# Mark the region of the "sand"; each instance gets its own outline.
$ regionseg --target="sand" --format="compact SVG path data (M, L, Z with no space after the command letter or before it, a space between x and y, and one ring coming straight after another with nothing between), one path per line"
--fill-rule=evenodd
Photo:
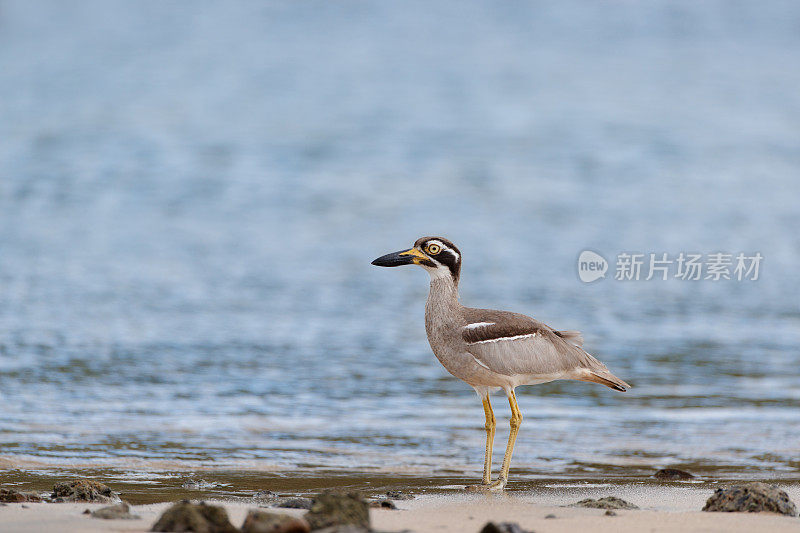
M524 493L490 494L424 494L413 500L396 502L399 510L370 510L374 529L390 531L410 530L421 533L457 532L462 533L478 532L487 521L511 521L537 533L587 531L639 532L700 531L707 532L800 531L800 518L761 513L707 513L699 511L710 494L709 490L676 484L661 486L638 486L612 487L606 495L614 494L640 506L642 510L616 511L617 516L605 516L603 510L566 507L584 496L598 497L598 490L584 491L577 489L558 494ZM149 529L169 503L132 506L132 512L141 516L142 520L100 520L81 513L86 509L96 509L103 506L99 504L49 503L29 503L0 506L0 531L5 533L96 532L143 532ZM213 501L226 507L233 525L240 526L248 509L256 507L251 502ZM794 502L800 501L800 486L783 486ZM304 510L275 510L301 516ZM544 518L551 513L556 518Z

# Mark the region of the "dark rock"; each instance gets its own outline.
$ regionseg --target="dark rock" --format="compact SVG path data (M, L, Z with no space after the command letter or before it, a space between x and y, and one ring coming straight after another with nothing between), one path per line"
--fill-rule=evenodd
M275 507L283 508L302 509L311 510L313 501L311 498L300 497L295 498L288 498L280 501L275 504Z
M43 500L39 495L33 492L26 492L10 489L0 488L0 502L14 503L31 502L39 502Z
M207 505L203 502L196 504L185 500L175 504L166 510L152 527L150 531L159 532L184 532L207 533L238 533L238 529L231 524L224 508L220 506Z
M658 470L654 475L655 479L668 480L682 480L691 479L695 477L694 475L688 472L682 470L676 469L667 468Z
M131 514L128 503L122 502L118 504L101 508L91 513L91 516L95 518L106 519L141 519L138 515Z
M533 533L523 529L517 523L507 522L497 523L493 522L489 522L481 529L480 533Z
M260 500L274 500L278 498L277 494L271 491L267 490L262 490L264 491L259 491L253 494L253 499Z
M609 496L598 499L594 499L588 498L571 505L577 507L595 508L602 509L639 509L637 506L619 498L613 496Z
M254 510L250 510L241 528L242 533L309 533L311 529L307 521L302 518L288 515Z
M386 498L390 500L411 500L415 498L415 496L413 493L400 491L396 490L386 492Z
M304 516L309 523L313 531L331 526L344 525L354 525L369 529L370 525L369 510L369 505L361 494L353 492L347 493L329 491L319 494L314 498L311 509Z
M607 509L604 514L606 516L617 516L617 513L614 511L610 509Z
M380 500L373 500L368 503L371 508L376 508L393 510L397 510L397 506L390 500L386 499Z
M93 514L92 513L92 511L88 508L84 510L82 514L89 515Z
M119 501L118 495L112 491L109 487L101 483L90 480L76 480L71 482L67 482L57 483L54 487L52 495L53 501L60 502L91 502L110 503Z
M789 498L787 493L775 486L756 482L725 488L717 488L714 493L707 501L702 511L715 512L772 512L796 517L797 511L795 505Z
M555 519L558 517L554 514L549 514L544 517L546 519Z

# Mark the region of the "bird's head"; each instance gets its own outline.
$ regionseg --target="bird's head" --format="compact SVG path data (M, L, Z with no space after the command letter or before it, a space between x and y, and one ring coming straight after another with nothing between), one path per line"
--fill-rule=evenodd
M461 253L451 241L441 237L422 237L416 241L413 247L409 249L384 255L372 261L373 266L392 267L413 264L423 267L430 275L432 279L450 277L454 283L458 282L461 265Z

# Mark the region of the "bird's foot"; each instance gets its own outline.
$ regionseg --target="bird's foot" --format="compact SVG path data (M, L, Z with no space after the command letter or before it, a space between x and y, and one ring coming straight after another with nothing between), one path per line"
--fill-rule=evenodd
M497 481L489 483L485 483L474 485L469 485L465 487L465 490L469 492L488 492L503 491L506 484L506 480L502 479L498 479Z

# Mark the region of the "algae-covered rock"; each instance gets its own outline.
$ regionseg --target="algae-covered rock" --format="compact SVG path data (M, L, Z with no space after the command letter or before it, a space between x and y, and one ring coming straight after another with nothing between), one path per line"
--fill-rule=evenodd
M631 510L640 509L635 505L630 503L620 498L613 496L609 496L598 499L593 499L589 498L579 501L571 506L579 507L605 509L622 509Z
M481 529L480 533L533 533L529 531L522 529L518 523L510 522L494 523L496 522L489 522Z
M119 497L107 485L91 480L86 480L82 479L69 482L65 482L57 483L54 487L52 495L53 500L57 502L92 502L109 503L119 501Z
M175 504L166 510L152 527L150 531L159 532L184 532L207 533L238 533L238 529L230 523L227 513L222 506L206 505L203 501L198 504L185 500Z
M35 502L39 502L43 500L38 494L31 492L18 491L13 489L0 488L0 502L12 503Z
M664 468L666 469L661 469L656 472L653 477L657 479L671 481L692 479L696 476L688 472L682 470L669 468Z
M757 482L752 482L746 484L716 489L714 493L707 501L702 511L713 512L769 512L793 516L797 514L796 506L789 498L786 492L773 485Z
M313 530L340 525L354 525L369 529L370 525L369 510L369 504L361 494L354 492L346 493L330 491L317 495L314 499L310 511L304 516Z
M140 516L130 513L130 509L128 504L122 501L121 503L114 505L101 508L95 511L91 512L91 516L95 518L106 519L140 519Z
M306 533L310 532L310 527L308 523L305 519L285 514L267 512L256 510L250 510L241 528L242 533Z

